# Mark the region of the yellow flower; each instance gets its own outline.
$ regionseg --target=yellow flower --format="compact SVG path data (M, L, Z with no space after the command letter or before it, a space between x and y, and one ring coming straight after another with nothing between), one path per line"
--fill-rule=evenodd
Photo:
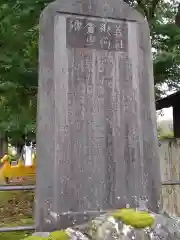
M129 225L135 228L142 229L140 228L145 228L151 226L154 222L154 217L149 214L148 212L142 211L137 211L133 209L118 209L120 210L115 210L115 211L111 213L111 217L112 216L116 219L120 220L127 225Z

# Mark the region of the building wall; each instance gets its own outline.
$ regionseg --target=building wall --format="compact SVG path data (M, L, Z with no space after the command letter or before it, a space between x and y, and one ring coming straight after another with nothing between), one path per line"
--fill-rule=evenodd
M168 139L160 141L159 146L160 160L161 178L162 182L175 181L176 181L180 180L180 139ZM171 215L180 216L180 185L164 185L162 186L161 205L162 209Z

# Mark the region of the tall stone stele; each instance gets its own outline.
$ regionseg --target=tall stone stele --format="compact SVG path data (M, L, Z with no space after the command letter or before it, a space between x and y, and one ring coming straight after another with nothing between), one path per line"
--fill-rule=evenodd
M48 5L41 15L40 26L39 59L38 123L37 130L37 175L36 208L36 222L37 230L46 231L68 226L74 223L78 224L95 215L101 210L105 211L109 209L125 207L127 203L134 208L142 195L148 199L147 206L154 211L158 210L159 189L160 185L159 172L158 146L157 142L152 62L149 30L148 25L143 16L123 2L119 0L59 0Z

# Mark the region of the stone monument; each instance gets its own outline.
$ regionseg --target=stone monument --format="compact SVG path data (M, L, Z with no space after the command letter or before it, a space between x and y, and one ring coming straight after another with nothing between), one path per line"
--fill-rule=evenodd
M78 224L102 211L129 206L133 207L137 206L139 199L144 196L147 200L147 207L156 212L158 208L159 191L160 187L158 149L156 130L156 123L151 50L150 38L148 25L143 16L123 2L119 0L57 0L46 7L41 16L40 25L39 64L38 122L37 131L37 179L36 202L36 225L38 231L50 231L74 224Z

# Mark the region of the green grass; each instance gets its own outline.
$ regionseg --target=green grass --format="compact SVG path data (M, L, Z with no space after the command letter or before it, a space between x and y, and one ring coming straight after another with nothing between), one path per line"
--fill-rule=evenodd
M23 239L27 236L29 236L24 232L12 232L10 233L0 233L0 239L3 240L19 240Z
M23 239L32 233L28 232L17 232L19 231L15 232L3 233L0 233L0 240L19 240Z
M33 211L33 202L34 196L33 192L29 191L24 192L20 191L15 191L9 192L3 191L5 192L0 192L0 227L9 226L13 226L32 225L33 223L32 215ZM0 240L20 240L31 234L31 232L27 231L22 232L20 231L15 231L17 232L12 232L0 233Z

